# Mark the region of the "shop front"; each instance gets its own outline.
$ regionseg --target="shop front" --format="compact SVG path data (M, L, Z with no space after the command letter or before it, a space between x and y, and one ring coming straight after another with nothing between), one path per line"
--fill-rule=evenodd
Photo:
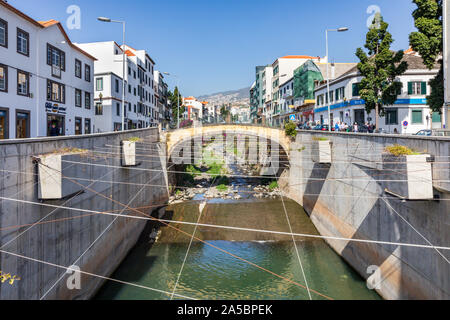
M30 138L30 113L29 111L21 110L16 110L16 139L19 139Z
M47 136L64 136L65 134L65 116L61 115L47 114Z
M0 140L7 139L9 138L9 134L8 117L8 110L6 109L0 108Z

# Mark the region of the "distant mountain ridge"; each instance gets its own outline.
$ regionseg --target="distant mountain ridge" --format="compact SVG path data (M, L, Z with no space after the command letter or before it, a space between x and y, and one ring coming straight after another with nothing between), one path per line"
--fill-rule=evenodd
M235 103L250 104L250 87L240 89L215 93L208 95L204 95L197 98L197 99L202 101L206 101L212 104L218 105L230 103Z

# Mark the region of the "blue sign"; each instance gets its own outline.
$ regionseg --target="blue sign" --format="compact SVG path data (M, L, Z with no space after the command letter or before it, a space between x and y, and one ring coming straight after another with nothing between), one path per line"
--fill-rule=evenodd
M403 124L404 127L407 127L409 125L408 121L404 121Z
M291 121L295 121L296 120L296 116L294 115L290 115L290 119Z

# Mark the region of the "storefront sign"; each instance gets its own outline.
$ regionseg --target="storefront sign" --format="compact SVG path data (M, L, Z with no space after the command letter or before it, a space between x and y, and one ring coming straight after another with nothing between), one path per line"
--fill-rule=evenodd
M47 113L51 113L65 115L66 113L66 108L58 105L59 104L54 104L47 102L45 106L46 108Z

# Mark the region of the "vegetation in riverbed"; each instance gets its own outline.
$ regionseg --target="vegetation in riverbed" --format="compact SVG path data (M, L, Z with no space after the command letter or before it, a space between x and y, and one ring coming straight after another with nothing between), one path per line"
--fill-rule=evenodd
M386 147L385 151L397 157L409 155L419 155L421 154L405 146L399 145L397 144L393 146Z
M272 192L278 188L279 188L278 182L276 181L272 181L269 185L269 190Z
M225 184L221 184L216 187L218 191L223 192L229 191L228 190L228 186L224 185Z
M329 141L329 139L324 137L313 137L313 141Z

